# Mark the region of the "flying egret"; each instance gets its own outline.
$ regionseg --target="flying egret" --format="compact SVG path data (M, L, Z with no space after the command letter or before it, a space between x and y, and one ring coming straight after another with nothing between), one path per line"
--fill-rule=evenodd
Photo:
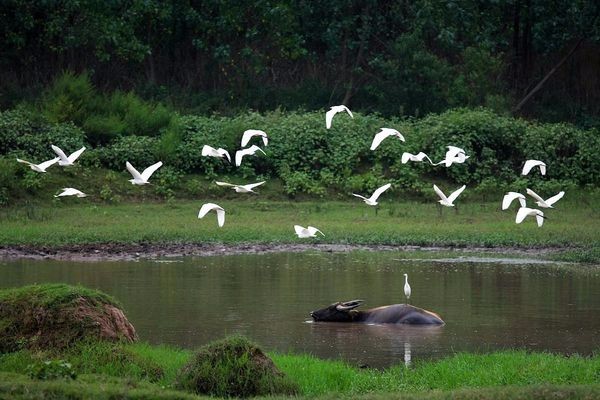
M530 172L532 168L537 167L539 167L541 175L545 175L546 173L546 165L544 162L537 160L527 160L523 166L522 175L526 175Z
M216 181L215 183L220 186L224 186L231 187L238 193L257 193L253 191L254 188L261 185L265 183L265 181L258 182L258 183L243 185L237 185L229 183Z
M268 138L267 133L261 130L249 129L251 130L246 130L243 134L241 141L241 146L244 147L248 144L249 140L254 136L260 136L262 139L264 146L268 146Z
M527 194L537 200L536 202L539 207L546 208L554 208L553 205L555 203L563 197L565 193L566 192L562 191L557 194L556 195L545 200L542 198L532 190L528 188L526 190Z
M127 170L130 172L134 179L129 180L132 184L137 185L144 185L149 183L148 180L155 171L164 164L160 161L146 168L141 174L127 161L126 166Z
M44 173L45 173L47 168L54 164L58 162L60 158L56 156L56 158L43 162L39 164L34 164L28 161L27 161L17 158L17 162L26 164L33 170L37 172Z
M375 190L371 197L369 198L364 197L364 196L352 193L353 196L361 198L368 205L375 206L378 204L377 200L382 193L391 187L390 183L387 184L382 186Z
M509 208L512 202L516 199L518 199L521 206L522 207L526 207L526 199L524 195L516 192L509 192L503 197L502 204L502 210L505 210Z
M411 287L409 283L408 282L408 276L405 272L404 275L405 279L404 292L404 293L407 299L407 303L411 295Z
M517 213L515 223L520 224L528 216L535 216L537 223L538 227L542 226L544 221L547 217L546 218L541 210L524 207L521 207Z
M464 185L460 188L455 191L448 196L446 196L434 183L433 188L434 190L441 199L441 200L437 201L442 205L449 207L454 207L454 202L461 193L465 190L466 186L467 185Z
M318 232L319 233L323 236L325 236L320 230L314 227L310 226L306 228L303 227L299 225L294 225L295 232L296 234L299 238L303 238L316 237L316 233Z
M390 136L394 136L396 137L404 143L405 139L401 133L395 129L389 128L381 128L381 131L379 132L375 135L371 145L370 150L375 150L383 140Z
M72 166L77 159L86 149L86 147L82 147L82 148L72 153L68 156L57 146L51 144L51 147L55 153L59 156L60 160L58 162L59 165L64 167L68 166Z
M82 198L87 196L86 194L74 188L63 188L61 193L57 195L53 196L55 197L72 196L77 196L78 198Z
M446 167L450 167L454 163L464 163L469 156L467 156L465 150L461 148L454 146L447 146L448 149L445 155L445 158L439 162L433 165L445 164Z
M220 206L216 204L212 203L207 203L203 204L199 212L198 217L200 219L204 217L207 213L214 210L217 214L217 218L218 226L221 227L224 225L225 219L225 210Z
M249 155L253 155L258 151L259 151L266 155L266 154L262 149L255 145L253 145L248 148L236 151L235 158L235 165L239 167L241 165L242 159L244 156Z
M228 161L231 162L231 158L229 153L226 149L220 148L216 149L210 146L206 145L204 145L202 149L201 155L203 156L207 156L219 158L227 158Z
M340 105L336 106L332 106L328 112L327 110L326 117L326 128L329 129L331 128L332 120L334 115L340 112L346 112L351 116L349 117L353 118L353 115L351 111L344 105Z
M421 162L425 159L427 159L433 166L433 163L431 159L423 152L419 152L417 155L406 152L402 153L401 161L404 165L405 164L409 161Z

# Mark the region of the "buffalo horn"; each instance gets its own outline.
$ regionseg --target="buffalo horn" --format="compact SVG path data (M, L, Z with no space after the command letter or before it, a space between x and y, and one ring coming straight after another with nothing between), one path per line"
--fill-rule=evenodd
M346 302L337 305L336 308L339 311L344 311L353 309L359 306L363 303L363 300L354 300Z

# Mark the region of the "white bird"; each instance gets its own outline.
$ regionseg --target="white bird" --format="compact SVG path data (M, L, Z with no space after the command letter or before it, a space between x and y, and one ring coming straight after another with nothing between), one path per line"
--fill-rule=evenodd
M390 136L394 136L398 137L404 143L405 139L401 133L395 129L389 128L381 128L381 131L379 132L375 135L371 145L370 150L375 150L383 140Z
M544 214L541 210L524 207L521 207L517 213L515 223L520 224L528 216L535 216L537 223L538 227L542 226L545 218Z
M390 183L387 184L382 186L375 190L371 197L369 198L364 197L364 196L352 193L353 196L361 198L368 205L375 206L378 204L377 200L380 195L385 191L391 187Z
M539 207L546 208L553 208L553 206L552 205L562 198L566 192L562 191L560 192L554 196L549 198L545 200L542 198L532 190L528 188L526 190L527 194L537 200L536 202Z
M521 206L522 207L526 207L526 199L524 195L516 192L509 192L503 197L502 204L502 210L505 210L509 208L512 202L516 199L518 199Z
M244 147L248 144L249 140L254 136L260 136L262 139L264 146L268 146L268 137L265 131L259 130L249 129L251 130L246 130L243 134L241 141L241 146Z
M417 155L406 152L402 153L401 161L404 165L405 164L409 161L421 162L425 159L427 159L433 166L433 163L429 157L423 152L419 152Z
M242 159L244 156L249 155L253 155L258 151L259 151L266 155L266 154L262 149L255 145L253 145L248 148L236 151L235 158L235 165L239 167L241 165Z
M405 272L404 276L405 278L404 293L408 301L411 295L411 288L408 282L408 276Z
M351 116L349 117L353 118L353 115L351 111L344 105L340 105L336 106L332 106L328 112L327 110L326 117L326 128L329 129L331 128L332 120L334 115L340 112L346 112Z
M457 198L464 190L466 187L466 185L464 185L460 188L455 191L448 196L445 196L445 195L434 183L433 188L434 190L441 199L439 202L442 205L449 207L453 207L454 205L453 203Z
M469 156L467 156L465 150L461 148L454 146L447 146L448 149L445 155L445 158L439 162L433 165L445 164L446 167L450 167L454 163L464 163Z
M305 228L299 225L294 225L295 232L296 234L299 238L303 238L316 237L316 232L321 233L321 235L325 236L320 230L314 227L310 226L306 228Z
M539 167L541 175L545 175L546 173L546 165L544 162L537 160L527 160L523 166L522 175L526 175L530 172L532 168L537 167Z
M55 153L59 156L60 159L58 163L59 165L64 167L68 166L72 166L77 159L86 149L86 147L82 147L82 148L72 153L68 156L64 153L62 149L52 144L51 147Z
M216 181L215 183L220 186L224 186L231 187L238 193L255 193L252 188L254 188L261 185L265 183L265 181L263 181L256 183L244 185L237 185L224 182L222 182Z
M231 158L229 153L226 149L220 148L216 149L210 146L206 145L204 145L202 149L202 151L201 155L203 156L207 156L219 158L227 158L228 161L231 162Z
M61 193L57 195L53 196L55 197L72 196L77 196L78 198L82 198L87 196L86 194L74 188L63 188Z
M28 161L27 161L17 158L17 162L26 164L33 170L37 172L43 173L47 171L45 170L52 165L58 162L60 158L56 156L56 158L43 162L39 164L34 164Z
M217 214L217 218L218 226L221 227L224 225L225 219L225 210L220 206L216 204L212 203L207 203L203 204L199 212L198 217L200 219L204 217L207 213L214 210Z
M127 170L130 172L134 179L129 180L132 184L137 185L144 185L149 183L148 180L153 173L164 164L160 161L146 168L141 174L127 161L126 166Z

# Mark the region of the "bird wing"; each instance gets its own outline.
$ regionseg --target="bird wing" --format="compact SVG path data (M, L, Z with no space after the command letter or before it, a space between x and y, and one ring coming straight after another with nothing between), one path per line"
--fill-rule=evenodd
M25 164L31 166L36 165L28 161L17 158L17 162Z
M204 156L212 156L212 154L217 154L216 149L208 145L204 145L202 149L201 155Z
M378 197L385 191L391 187L391 184L389 183L387 184L382 186L376 190L375 191L370 198L371 201L377 201Z
M514 199L518 198L522 207L526 206L525 205L525 202L524 197L522 194L515 192L509 192L503 197L502 206L502 210L504 210L508 209L510 205L514 200Z
M544 215L542 211L539 211L539 213L536 213L536 220L538 227L541 227L543 225L544 219Z
M68 156L68 161L72 163L86 150L86 147L82 147L82 148L74 152Z
M56 157L56 158L49 160L39 164L38 167L44 170L50 166L54 164L59 161L60 157Z
M367 200L367 198L361 195L356 194L352 193L350 193L354 196L362 199L365 200Z
M198 215L198 218L202 218L210 211L215 209L219 209L223 210L222 207L221 207L214 203L206 203L202 205Z
M236 151L235 158L235 165L239 167L241 164L242 158L249 153L248 150L250 149L244 149Z
M141 175L143 179L143 180L147 181L154 172L164 164L160 161L148 167L143 171Z
M424 161L422 160L427 159L433 166L433 163L429 156L425 153L424 152L420 152L417 154L417 158L421 161Z
M515 221L518 224L520 224L532 210L532 209L526 207L522 207L518 210Z
M224 182L216 181L215 182L216 184L220 186L224 186L231 187L236 186L236 185Z
M540 170L544 176L545 172L545 165L542 161L536 160L527 160L523 166L522 175L526 175L530 172L532 168L536 166L540 166Z
M401 160L402 164L406 164L409 160L411 160L414 155L410 153L406 152L405 151L402 155Z
M343 107L343 111L344 110L349 114L352 119L353 117L353 115L349 108L343 105L340 107Z
M543 203L545 202L547 202L532 190L528 188L526 190L527 194L534 198L536 200Z
M253 145L248 149L250 149L252 150L251 154L253 155L254 154L258 151L262 152L264 156L265 155L267 154L259 147L255 145Z
M254 136L261 136L265 145L267 145L268 141L267 136L265 132L261 130L249 129L251 130L246 130L243 134L241 142L241 146L244 147L248 144L249 140Z
M216 151L222 158L223 154L227 158L229 162L231 162L231 158L229 152L226 150L222 148L218 148L220 149L216 149Z
M325 236L320 230L314 227L310 226L307 227L308 232L312 235L315 235L317 231L318 232L321 233L322 236Z
M546 200L546 203L551 206L563 197L565 193L566 192L562 191L560 192L554 196Z
M449 202L449 200L441 190L434 184L433 187L434 190L441 199Z
M262 181L257 183L244 185L244 187L250 190L261 185L265 183L267 181Z
M545 175L546 173L546 167L545 163L542 163L538 166L540 167L540 171L541 175Z
M306 229L299 225L294 225L294 229L296 234L299 236L301 236L304 232L305 230Z
M333 116L338 112L332 107L329 111L326 112L326 128L329 129L331 128Z
M126 167L129 172L130 172L134 179L139 180L144 180L141 174L127 161L126 163Z
M467 185L463 185L462 187L452 193L448 196L448 199L450 203L453 203L461 193L465 190L466 186Z
M53 150L59 157L62 161L68 162L69 160L69 159L62 149L61 150L58 146L52 145L51 146L51 147Z
M382 129L381 131L377 133L374 137L371 145L370 150L375 150L383 140L392 134L391 132Z
M219 208L216 209L217 219L218 225L219 227L223 227L225 220L225 213L224 209L223 209L219 207Z

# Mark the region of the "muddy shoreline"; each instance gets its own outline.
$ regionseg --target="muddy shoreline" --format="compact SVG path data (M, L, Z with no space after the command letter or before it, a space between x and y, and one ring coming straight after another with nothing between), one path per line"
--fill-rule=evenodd
M19 245L11 246L0 246L0 259L6 260L25 259L46 259L76 261L119 261L196 256L206 256L244 254L260 254L280 252L297 252L312 251L335 252L348 252L357 250L370 251L453 251L459 253L476 253L509 254L534 257L546 256L557 252L566 250L566 248L540 248L453 246L418 246L323 244L256 244L252 243L230 244L170 244L144 243L122 244L109 243L105 244L86 244L55 247Z

